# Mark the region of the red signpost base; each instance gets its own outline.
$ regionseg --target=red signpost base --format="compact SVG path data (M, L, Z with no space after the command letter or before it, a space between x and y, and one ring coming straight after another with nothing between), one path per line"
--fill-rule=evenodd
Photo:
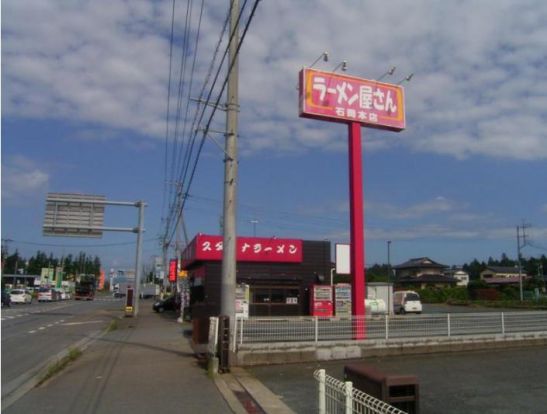
M349 136L348 140L349 148L349 171L350 193L350 268L352 276L352 313L354 317L354 339L364 339L366 335L365 318L365 272L364 249L364 208L362 159L361 125L357 122L349 122Z

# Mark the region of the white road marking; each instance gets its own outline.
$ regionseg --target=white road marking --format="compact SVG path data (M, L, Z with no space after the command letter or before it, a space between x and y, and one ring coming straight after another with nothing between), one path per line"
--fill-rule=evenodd
M104 321L100 320L96 320L98 321L90 321L78 322L74 322L64 323L63 326L70 326L77 325L88 324L97 323L101 323Z
M30 334L32 334L38 332L35 330L32 330L27 332Z

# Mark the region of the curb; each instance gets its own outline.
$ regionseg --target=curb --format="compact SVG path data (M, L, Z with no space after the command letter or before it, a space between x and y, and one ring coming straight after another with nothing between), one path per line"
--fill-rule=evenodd
M221 379L220 374L216 374L213 379L216 386L234 414L248 414L247 410L243 406L232 390L238 385L234 383L235 379L229 374L224 374ZM242 389L241 392L245 392Z
M296 414L282 400L248 372L244 369L240 367L232 367L230 373L222 374L216 374L214 377L215 384L225 400L234 414L262 413L271 414Z

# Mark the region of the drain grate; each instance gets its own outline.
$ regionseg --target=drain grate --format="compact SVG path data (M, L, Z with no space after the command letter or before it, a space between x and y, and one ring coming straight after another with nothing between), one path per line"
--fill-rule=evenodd
M250 394L245 391L233 391L233 392L241 403L245 409L247 413L252 414L267 414L255 401Z

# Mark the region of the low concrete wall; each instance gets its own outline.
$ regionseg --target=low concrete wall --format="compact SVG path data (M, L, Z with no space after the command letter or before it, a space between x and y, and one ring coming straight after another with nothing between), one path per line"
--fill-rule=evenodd
M317 361L356 359L368 357L413 354L423 354L443 352L456 352L472 350L509 348L514 347L547 345L547 331L537 333L525 333L506 335L484 335L453 337L422 338L412 338L384 341L377 340L371 341L339 341L312 343L306 342L248 344L239 346L236 355L236 365L241 366L265 365Z

